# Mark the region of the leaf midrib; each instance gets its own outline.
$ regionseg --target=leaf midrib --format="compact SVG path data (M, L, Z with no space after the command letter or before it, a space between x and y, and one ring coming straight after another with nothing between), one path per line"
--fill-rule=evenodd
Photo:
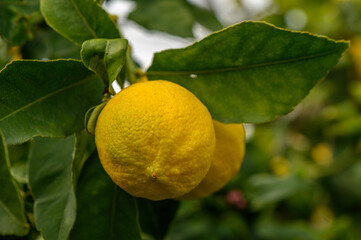
M95 76L89 76L83 80L69 85L59 89L53 92L51 92L41 97L14 111L0 119L0 122L16 114L17 113L27 109L34 105L54 96L74 87L82 84L91 80Z
M97 34L95 33L86 20L86 19L82 13L80 11L78 7L74 1L75 0L70 0L70 1L72 4L74 8L79 15L83 22L86 26L90 32L91 34L91 36L92 34L94 38L98 38Z
M148 71L147 70L146 75L150 76L153 75L186 75L195 74L199 75L206 74L218 73L227 72L233 72L240 71L248 69L278 65L296 62L299 61L303 61L328 55L338 51L342 49L342 47L338 47L340 48L335 48L328 51L312 55L292 58L288 59L280 60L269 62L249 65L234 67L219 68L213 69L202 70L184 71Z

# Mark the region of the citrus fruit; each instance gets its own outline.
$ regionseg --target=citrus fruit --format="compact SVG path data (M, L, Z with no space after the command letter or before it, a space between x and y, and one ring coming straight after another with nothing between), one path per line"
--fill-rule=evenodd
M205 177L197 187L179 199L194 199L208 196L219 190L230 181L233 176L239 171L245 152L245 133L243 124L226 124L213 120L216 137L216 146L213 160L210 169Z
M121 91L110 99L98 117L95 130L95 140L101 162L105 170L114 182L133 196L156 200L180 197L197 186L208 172L212 161L215 147L215 134L212 119L208 110L191 92L176 84L161 80L136 83Z

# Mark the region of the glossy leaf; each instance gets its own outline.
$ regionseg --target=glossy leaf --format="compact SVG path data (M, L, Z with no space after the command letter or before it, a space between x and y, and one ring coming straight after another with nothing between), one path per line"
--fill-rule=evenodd
M189 11L188 6L185 1L181 0L155 0L151 1L145 0L137 0L137 6L135 10L129 14L128 18L136 22L141 25L150 30L156 30L183 37L192 37L193 33L192 31L194 23L194 18L191 12Z
M111 85L116 78L119 74L125 63L127 49L128 45L128 41L124 39L91 39L93 40L88 40L83 43L81 53L81 57L84 64L87 68L95 72L103 81L107 86Z
M137 201L139 212L139 218L140 224L142 231L150 235L155 239L160 239L160 240L164 239L168 231L168 229L175 215L179 205L179 202L174 200L152 201L146 199L138 198Z
M130 239L134 240L141 239L139 231L139 225L137 221L137 212L136 203L133 197L132 197L114 184L101 166L97 153L95 152L85 164L81 175L79 179L76 195L78 208L76 222L70 236L70 240L87 239L107 239L111 240L120 239Z
M12 235L23 236L27 234L30 227L26 220L25 216L24 203L22 199L18 188L11 174L10 169L10 163L7 148L4 136L0 130L0 185L1 183L0 192L0 235Z
M66 240L74 223L76 214L76 202L72 184L72 164L75 141L75 137L71 136L64 139L57 139L37 138L34 140L32 152L29 165L29 184L35 200L34 205L34 212L36 227L41 232L45 239L50 240L54 239L59 240Z
M28 164L30 155L31 143L29 142L25 142L25 143L18 145L12 145L8 147L10 163L11 163L11 171L13 176L18 182L23 183L28 183Z
M3 131L8 143L11 144L21 143L35 136L39 136L62 137L70 135L84 128L84 115L89 108L101 101L103 88L101 83L92 72L86 69L80 61L70 60L57 60L55 61L15 61L5 67L0 73L0 127Z
M47 23L55 30L78 45L80 45L86 40L96 38L120 38L120 34L114 22L109 17L109 16L96 1L92 0L40 0L41 6L40 4L41 11Z
M33 38L35 34L36 26L42 19L40 12L39 5L39 0L26 0L28 1L14 0L10 1L6 0L0 0L0 35L4 38L8 40L14 45L20 45Z
M327 38L306 33L288 31L263 22L244 22L215 33L192 45L183 49L168 50L155 54L153 62L147 73L149 79L163 79L175 82L192 91L208 108L214 118L223 122L249 122L254 123L268 121L291 111L328 72L337 62L341 55L348 48L348 43L343 41L334 41Z

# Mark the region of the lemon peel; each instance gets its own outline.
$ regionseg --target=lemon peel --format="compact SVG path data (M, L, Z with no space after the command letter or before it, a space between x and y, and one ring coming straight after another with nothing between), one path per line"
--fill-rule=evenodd
M100 114L98 118L95 130L95 140L100 160L105 170L114 182L133 196L156 200L180 197L194 188L200 183L210 168L215 148L215 134L212 119L208 110L191 92L176 84L162 80L135 83L111 98Z
M243 124L226 124L213 120L216 137L216 147L212 164L207 174L200 184L194 189L180 198L184 200L189 199L195 199L209 196L210 195L219 190L228 183L239 170L244 158L245 150L245 132Z

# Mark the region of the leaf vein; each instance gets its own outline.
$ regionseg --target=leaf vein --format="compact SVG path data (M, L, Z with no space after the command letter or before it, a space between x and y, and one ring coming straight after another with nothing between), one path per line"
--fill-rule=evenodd
M234 67L230 67L214 69L201 70L185 71L149 71L145 74L149 76L154 75L188 75L195 74L199 75L206 74L218 73L227 72L240 71L253 68L264 67L275 65L279 65L284 64L307 60L324 56L333 53L337 51L342 48L336 48L328 51L312 55L293 58L281 60L270 62L256 64Z
M79 15L82 20L90 32L94 37L94 38L98 38L97 34L95 33L86 20L86 19L82 13L80 11L78 7L74 1L75 0L70 0L70 1L74 7L76 11Z
M39 98L32 102L31 102L24 106L14 111L0 119L0 122L14 115L19 112L27 109L28 108L53 96L60 93L72 88L73 87L80 85L93 79L91 75L90 77L86 78L83 80L69 85L59 89L44 96Z

